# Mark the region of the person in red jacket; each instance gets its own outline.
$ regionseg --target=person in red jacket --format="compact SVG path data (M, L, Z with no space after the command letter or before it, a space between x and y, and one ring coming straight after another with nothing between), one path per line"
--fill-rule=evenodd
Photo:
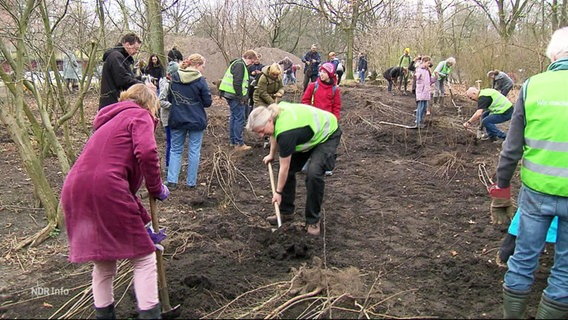
M316 81L309 84L304 93L301 102L303 104L310 105L315 107L333 113L339 122L341 107L341 99L340 90L337 84L337 79L335 73L335 66L330 62L326 62L319 67L319 75ZM309 164L309 160L302 169L302 172L306 172ZM324 173L328 176L332 175L332 171L327 171Z
M144 182L149 193L159 200L165 200L169 194L168 188L162 183L158 151L154 135L157 120L156 115L159 104L155 93L143 84L135 84L120 94L119 101L99 110L94 121L94 131L64 181L61 193L61 200L69 244L69 260L74 263L93 262L92 287L96 319L115 319L113 288L113 279L116 274L117 260L129 259L134 267L133 278L140 319L156 319L160 316L155 249L156 245L165 238L164 230L157 233L146 225L152 220L136 193Z
M320 66L319 71L319 76L316 81L309 84L302 98L301 103L313 106L320 109L333 113L338 121L340 117L341 103L340 89L337 85L337 81L333 64L328 61Z

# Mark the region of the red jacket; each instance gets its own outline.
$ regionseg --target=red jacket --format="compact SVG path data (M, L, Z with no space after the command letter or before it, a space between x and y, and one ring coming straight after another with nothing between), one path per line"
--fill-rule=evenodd
M149 112L131 101L125 101L107 106L99 111L94 122L95 131L86 143L81 154L69 172L62 187L61 196L70 249L69 261L74 262L126 259L144 256L154 252L155 248L145 228L145 224L152 220L136 194L144 179L150 195L159 195L162 185L158 153L154 135L155 122Z
M335 85L335 80L333 85L322 82L319 76L316 81L309 84L302 98L301 103L314 106L320 109L333 113L339 122L340 117L341 103L341 98L339 86ZM316 82L318 86L314 93ZM335 86L335 91L333 88Z

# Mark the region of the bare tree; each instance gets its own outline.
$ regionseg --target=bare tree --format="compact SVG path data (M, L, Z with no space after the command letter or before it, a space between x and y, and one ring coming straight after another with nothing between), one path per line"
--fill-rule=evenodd
M63 21L69 10L70 2L59 3L58 10L53 10L54 3L31 0L15 5L9 0L1 0L0 7L6 13L5 26L0 43L0 52L13 72L9 73L4 69L0 68L0 77L10 92L8 96L1 101L3 105L0 109L0 120L6 127L19 152L24 167L34 186L34 193L47 216L47 225L35 235L22 241L17 247L20 248L28 244L37 245L50 236L51 232L60 227L62 214L55 188L50 183L44 170L44 160L48 157L55 157L60 170L64 176L69 170L71 163L68 156L73 150L65 149L64 145L70 146L66 121L74 114L82 103L86 89L82 91L72 108L65 96L60 75L57 68L57 56L63 43L55 41L56 30L64 25ZM24 99L24 89L32 96L33 104ZM65 142L61 143L57 133L62 128L66 133L62 138ZM95 57L91 49L90 56ZM87 86L91 80L87 77Z
M292 3L299 6L304 6L316 12L327 20L332 25L336 26L344 33L346 45L346 57L347 61L352 61L357 28L360 20L367 15L372 15L378 10L385 5L383 1L369 0L333 1L329 0L306 0ZM353 65L347 62L346 69L346 79L353 79Z
M529 11L535 3L535 1L525 0L512 0L508 1L502 0L472 0L476 5L481 8L488 18L492 25L498 33L502 40L508 43L515 31L519 22L523 18L525 13ZM493 8L492 3L498 8L496 14L493 13Z
M196 24L194 34L200 36L208 38L214 41L224 57L227 64L235 57L240 57L245 50L266 44L264 36L265 32L260 21L263 16L257 3L252 0L246 0L239 2L229 0L225 0L221 2L213 3L208 2L201 4L199 8L200 16L200 22Z
M568 25L568 1L566 0L560 1L556 0L552 0L552 3L550 4L551 10L552 29L555 30Z

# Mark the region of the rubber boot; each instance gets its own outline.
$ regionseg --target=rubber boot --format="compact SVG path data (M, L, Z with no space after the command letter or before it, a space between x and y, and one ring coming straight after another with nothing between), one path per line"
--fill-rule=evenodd
M524 315L526 309L529 292L520 292L511 290L504 288L503 291L503 319L522 319Z
M554 301L543 294L539 305L537 311L535 319L568 319L568 304L561 303Z
M115 303L113 303L108 306L103 308L96 308L95 306L95 319L116 319L114 304Z
M158 304L157 305L152 308L153 309L139 311L138 317L136 318L141 319L161 319L161 306L162 305Z

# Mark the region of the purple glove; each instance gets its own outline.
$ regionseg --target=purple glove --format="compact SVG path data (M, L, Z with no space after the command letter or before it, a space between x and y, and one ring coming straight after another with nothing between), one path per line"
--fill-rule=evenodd
M170 195L170 191L169 190L165 184L162 184L161 192L156 196L157 199L161 201L164 201Z
M150 237L154 244L158 244L166 238L165 228L160 229L158 233L155 233L151 225L146 228L146 229Z

